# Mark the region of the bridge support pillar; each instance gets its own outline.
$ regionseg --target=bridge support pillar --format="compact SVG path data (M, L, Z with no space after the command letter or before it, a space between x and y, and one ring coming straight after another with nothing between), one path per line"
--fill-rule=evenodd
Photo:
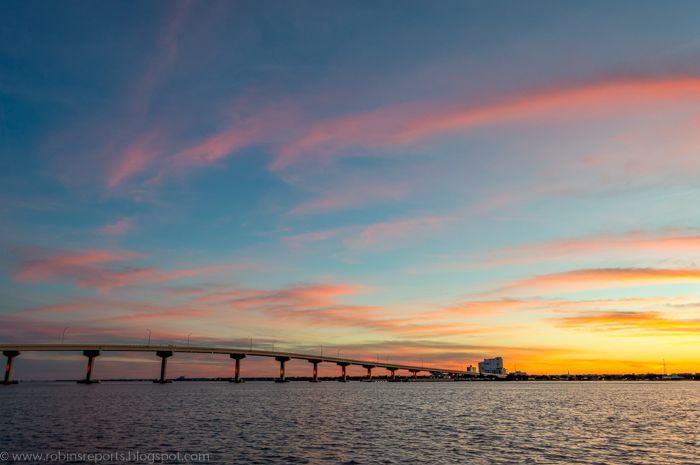
M14 362L14 358L20 354L20 351L8 350L7 351L3 351L3 355L7 357L7 361L5 365L4 379L3 383L4 385L17 384L17 381L12 381L12 373Z
M387 369L390 373L390 378L391 380L395 380L396 378L395 374L396 370L396 368L387 368Z
M412 376L412 377L414 380L418 378L417 377L418 370L408 370L411 372Z
M286 378L285 373L285 363L290 360L290 357L282 356L278 356L274 359L280 363L280 367L279 378L274 381L281 383L287 382Z
M318 381L318 364L322 361L320 360L308 360L308 362L313 364L312 378L311 382L317 383Z
M337 363L341 368L341 375L338 381L342 382L346 382L347 378L346 367L350 365L350 363L344 362L337 362Z
M100 350L84 350L82 354L88 358L85 377L83 380L78 380L77 383L82 384L92 384L99 383L98 379L93 381L92 376L95 356L96 357L100 355Z
M363 369L364 367L367 371L367 380L372 380L372 369L376 366L372 365L363 365Z
M230 358L234 359L235 360L235 364L234 377L230 382L239 383L243 382L242 381L240 377L240 360L246 357L246 355L244 354L230 354Z
M153 383L164 384L172 382L166 378L167 370L167 359L173 355L173 351L156 351L156 355L161 358L161 362L160 375L159 379L153 381L155 382Z

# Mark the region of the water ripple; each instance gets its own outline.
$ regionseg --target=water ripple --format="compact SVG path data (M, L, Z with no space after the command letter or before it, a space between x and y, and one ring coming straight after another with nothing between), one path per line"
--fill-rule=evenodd
M132 450L147 452L211 453L211 463L254 464L404 464L408 463L469 464L624 464L629 465L698 464L699 440L696 426L700 418L700 383L586 382L471 383L261 383L175 383L168 385L120 383L87 386L67 384L21 384L0 389L0 444L8 451L33 451L112 452Z

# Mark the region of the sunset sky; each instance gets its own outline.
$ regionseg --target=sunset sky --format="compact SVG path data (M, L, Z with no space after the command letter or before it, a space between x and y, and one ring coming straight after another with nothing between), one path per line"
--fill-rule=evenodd
M3 1L0 25L0 342L60 342L65 327L65 342L146 342L149 329L154 343L213 345L250 346L461 368L486 356L503 355L507 368L537 373L662 372L664 358L670 372L700 372L700 3L696 1L349 1L173 1L51 2ZM26 353L16 360L18 378L78 377L84 368L80 355ZM104 354L96 363L96 376L156 376L158 359L151 355ZM224 357L176 355L172 360L171 375L229 376L232 362ZM243 375L275 373L274 360L244 360ZM288 374L309 374L308 363L291 362ZM323 365L321 375L337 374L337 366Z

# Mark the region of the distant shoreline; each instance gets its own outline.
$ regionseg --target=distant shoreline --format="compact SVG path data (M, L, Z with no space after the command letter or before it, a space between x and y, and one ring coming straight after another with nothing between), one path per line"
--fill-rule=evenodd
M637 375L633 374L623 375L542 375L525 377L500 379L488 378L447 379L443 378L420 377L416 379L406 378L391 379L382 377L375 377L371 380L361 377L348 377L348 382L379 382L402 383L429 382L539 382L545 381L556 382L579 381L584 382L607 381L647 381L664 382L687 381L700 381L700 373L693 374L681 374L672 378L668 376L652 374ZM115 383L153 383L153 378L102 378L100 382ZM191 378L181 377L171 380L175 382L230 382L232 378ZM18 380L20 384L31 383L77 383L77 379L59 379L55 380ZM274 382L278 378L270 377L257 377L253 378L242 378L242 382ZM309 382L313 380L309 377L287 377L286 382ZM318 382L338 382L338 377L319 378Z

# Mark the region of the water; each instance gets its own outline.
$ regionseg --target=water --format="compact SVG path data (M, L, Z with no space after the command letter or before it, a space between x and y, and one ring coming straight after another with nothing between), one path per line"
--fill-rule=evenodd
M700 382L626 382L348 383L287 383L251 382L243 384L182 382L166 385L119 383L88 386L69 384L23 384L0 388L0 452L78 452L201 453L209 453L209 463L264 464L273 463L442 464L700 464L700 439L696 428L700 419ZM140 455L143 460L129 463L144 463L156 457ZM176 457L164 463L183 463L182 454L179 462ZM118 459L99 463L126 463Z

